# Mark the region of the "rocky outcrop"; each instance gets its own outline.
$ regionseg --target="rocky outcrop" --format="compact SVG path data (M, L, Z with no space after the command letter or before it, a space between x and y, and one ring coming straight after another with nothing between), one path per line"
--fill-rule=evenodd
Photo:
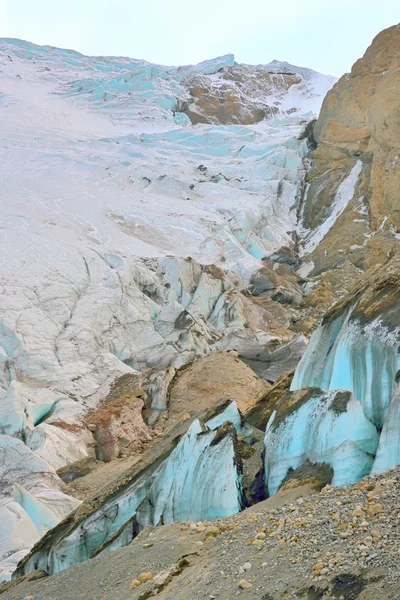
M359 268L365 269L385 260L391 248L397 244L396 234L400 227L400 215L398 205L398 191L400 183L400 170L398 166L400 147L400 127L397 98L400 90L400 26L394 26L377 35L362 59L355 63L350 74L344 75L327 94L313 132L317 147L312 153L312 167L308 173L304 204L301 215L303 250L314 263L313 273L317 274L336 267L348 259Z
M335 80L333 77L323 76L309 69L300 68L284 62L274 61L266 65L250 66L235 63L233 55L227 55L225 63L213 74L205 72L186 78L183 82L190 96L180 103L180 110L188 116L192 124L203 123L248 125L280 115L290 115L304 110L304 105L308 103L312 111L318 98L331 88Z
M228 351L214 353L206 357L198 359L177 372L168 390L168 417L172 422L177 421L200 410L214 407L220 400L230 400L235 401L239 409L245 413L260 401L270 387L266 381L260 378L246 365L238 358L235 352Z
M292 86L297 86L302 83L302 78L296 72L281 74L270 73L266 70L255 68L251 71L243 66L238 65L224 68L218 73L218 79L205 76L193 77L185 82L191 97L191 102L183 111L190 119L193 124L204 123L239 124L247 125L271 118L278 114L280 110L278 98L283 98ZM293 105L292 110L296 113L297 107Z
M122 454L137 452L142 452L146 443L152 439L148 428L143 419L144 398L145 394L140 377L133 375L127 374L115 382L107 398L100 408L90 413L87 417L87 423L93 433L96 444L96 456L98 460L107 462L117 458Z

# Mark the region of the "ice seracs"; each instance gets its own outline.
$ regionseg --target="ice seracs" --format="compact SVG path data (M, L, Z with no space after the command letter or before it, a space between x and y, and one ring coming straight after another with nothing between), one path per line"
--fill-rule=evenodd
M348 392L343 390L323 391L317 388L310 388L281 399L268 424L265 436L265 481L270 495L277 491L287 475L306 463L331 465L333 472L332 485L345 485L356 481L369 473L371 469L378 442L378 435L376 429L364 416L361 404Z
M383 426L395 387L395 376L400 364L398 353L398 331L389 331L380 318L368 324L358 322L356 308L350 307L337 316L327 318L312 336L310 343L297 368L292 385L293 390L313 386L317 386L327 390L343 388L353 392L356 399L361 402L366 417L379 428Z
M291 390L300 390L315 386L323 389L327 395L339 389L348 390L360 404L362 412L358 419L359 424L366 418L371 425L369 432L371 462L368 473L375 475L399 464L400 459L399 450L400 429L397 416L399 408L398 371L400 364L399 352L400 332L398 316L399 290L399 255L397 251L383 264L364 276L354 288L352 293L330 310L312 336L309 344L297 367L291 386ZM372 448L376 441L379 436L379 443L375 452Z
M243 507L242 476L242 464L238 449L237 432L251 438L251 428L245 427L235 403L228 403L225 408L213 409L214 416L205 423L195 418L174 448L174 438L166 444L161 441L160 450L151 464L140 465L132 473L104 492L102 497L80 507L69 520L64 522L41 540L26 559L19 565L18 574L26 573L35 568L42 569L51 574L57 573L68 567L88 559L96 554L117 548L130 542L145 525L158 525L180 520L209 520L237 513ZM218 470L217 481L215 475Z

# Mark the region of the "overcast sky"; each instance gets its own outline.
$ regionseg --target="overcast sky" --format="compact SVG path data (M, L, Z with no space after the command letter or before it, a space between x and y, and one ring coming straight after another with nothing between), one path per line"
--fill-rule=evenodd
M191 64L223 54L234 53L237 61L254 64L268 62L274 59L285 60L294 64L313 68L321 72L338 76L349 70L356 59L361 56L374 37L380 30L400 22L400 0L65 0L0 0L0 37L16 37L40 44L45 44L74 49L89 55L123 55L168 65Z

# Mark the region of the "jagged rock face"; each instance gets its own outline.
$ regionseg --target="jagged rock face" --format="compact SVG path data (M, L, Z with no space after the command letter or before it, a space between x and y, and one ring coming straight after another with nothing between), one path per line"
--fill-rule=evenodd
M278 98L284 97L292 86L301 84L303 79L296 73L274 74L265 70L255 69L249 72L248 68L239 66L225 67L218 74L218 79L202 76L191 78L185 82L193 101L194 106L190 106L184 111L189 117L192 123L252 124L274 116L280 112ZM295 105L289 112L295 112L298 110Z
M283 114L288 115L308 110L315 111L319 97L324 95L332 86L335 80L333 77L323 76L309 69L299 68L284 62L274 61L268 64L254 67L235 63L232 55L228 55L224 64L214 73L203 73L185 79L183 83L190 95L179 107L187 115L192 123L237 124L248 125Z
M145 446L152 438L148 427L143 419L144 400L147 396L143 388L143 378L139 375L127 373L115 381L106 399L99 408L92 411L87 415L86 420L88 427L93 433L97 460L108 462L126 453L141 452Z
M205 408L214 406L219 400L226 399L234 400L241 411L246 413L252 406L257 405L270 386L266 381L260 378L232 352L219 352L197 360L178 371L168 390L169 419L178 420L186 415Z
M397 244L396 234L400 225L400 215L398 205L398 191L400 184L400 171L398 164L400 145L400 124L397 100L400 88L400 26L394 26L380 33L374 40L362 59L356 62L350 74L344 75L327 95L314 129L313 136L319 147L312 153L313 165L307 177L308 182L302 216L305 242L304 252L309 253L314 265L314 274L342 264L347 257L357 266L363 268L383 262L390 248ZM315 249L310 239L317 228L326 234L323 241Z

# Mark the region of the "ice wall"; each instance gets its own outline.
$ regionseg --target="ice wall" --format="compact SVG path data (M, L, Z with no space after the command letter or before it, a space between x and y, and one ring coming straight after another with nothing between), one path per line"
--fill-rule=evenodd
M176 446L165 460L148 466L131 481L116 489L112 489L109 495L95 510L89 510L90 514L82 519L78 516L65 531L55 529L46 542L30 555L22 567L24 573L36 568L43 569L47 572L53 574L87 559L99 552L117 548L130 542L145 524L157 525L187 519L210 520L235 514L242 508L241 460L237 451L236 431L248 436L249 430L243 423L235 403L231 403L226 409L205 424L196 419Z
M353 393L355 400L359 401L363 412L362 419L366 418L375 427L380 437L375 460L370 470L371 475L378 474L400 463L400 443L398 370L400 366L400 330L398 320L398 286L399 260L397 255L393 255L391 260L371 274L349 298L325 317L321 325L313 334L307 349L297 367L291 386L291 390L299 390L315 385L325 390L345 389Z
M242 508L241 491L241 475L236 462L234 440L230 435L226 435L215 443L216 436L213 430L208 431L202 427L200 422L195 420L185 437L174 451L150 488L138 519L141 524L150 523L154 525L188 520L201 521L230 516L238 512Z
M287 406L281 404L272 415L267 427L265 437L265 481L270 495L275 493L290 470L295 470L306 462L330 464L334 472L332 485L345 485L356 481L370 472L378 441L378 435L376 429L364 416L361 404L350 393L343 390L327 391L313 389L304 391L296 403L291 399L287 402Z
M43 534L60 522L67 514L79 505L79 501L66 495L62 491L62 483L48 463L32 452L21 440L5 435L0 435L0 475L1 485L0 508L0 574L3 579L9 579L17 564L29 551L33 544L37 542Z
M378 319L368 324L362 324L352 317L353 308L349 308L335 318L326 320L313 334L308 347L296 370L291 389L293 390L316 386L326 390L342 388L350 390L361 403L366 417L379 428L383 426L395 385L395 375L400 365L400 358L398 354L398 333L389 331Z
M375 460L371 471L371 475L377 475L386 471L400 464L400 396L398 383L397 381L396 389L391 401L383 427L381 434Z

